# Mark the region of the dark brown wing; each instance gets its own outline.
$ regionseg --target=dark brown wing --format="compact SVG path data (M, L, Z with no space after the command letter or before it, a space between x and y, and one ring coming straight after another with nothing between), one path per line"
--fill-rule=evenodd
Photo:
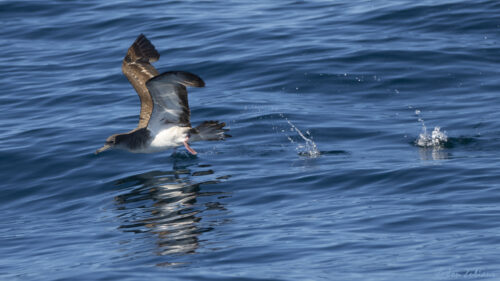
M138 36L138 37L128 50L127 54L124 59L122 65L122 71L139 95L141 103L141 107L138 128L143 128L147 127L153 111L153 101L148 89L146 86L146 81L158 75L158 72L150 63L157 61L160 55L148 39L142 34Z

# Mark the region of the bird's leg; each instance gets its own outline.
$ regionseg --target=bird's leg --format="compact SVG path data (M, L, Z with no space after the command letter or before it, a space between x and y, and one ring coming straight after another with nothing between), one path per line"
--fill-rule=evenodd
M185 147L192 155L196 155L198 153L195 150L190 147L188 143L189 139L188 135L184 140L183 143Z

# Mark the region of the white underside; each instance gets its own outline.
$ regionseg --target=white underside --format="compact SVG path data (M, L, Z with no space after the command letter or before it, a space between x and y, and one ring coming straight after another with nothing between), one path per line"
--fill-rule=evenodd
M191 129L188 127L181 127L174 125L169 124L165 124L155 132L151 130L151 134L152 140L149 146L139 150L133 151L139 153L150 153L162 151L173 148L183 145L183 143L187 136L187 132Z

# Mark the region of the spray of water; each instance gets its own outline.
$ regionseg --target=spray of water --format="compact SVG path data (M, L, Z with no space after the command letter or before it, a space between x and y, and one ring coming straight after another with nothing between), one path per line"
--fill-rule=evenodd
M297 143L296 150L300 156L306 156L310 158L316 158L320 156L320 152L317 147L316 143L313 140L312 136L311 136L309 131L306 131L306 134L302 133L302 131L297 128L291 121L286 118L285 119L288 123L289 124L291 129L290 130L295 132L301 137L304 142L305 143ZM287 136L289 140L292 144L296 142L289 136Z
M418 117L419 116L418 120L422 125L422 131L419 136L419 137L415 142L416 145L422 147L433 147L438 148L443 147L446 142L448 141L448 136L447 138L446 132L440 130L440 127L436 126L430 135L427 131L427 128L424 121L420 116L420 110L416 110L415 113Z

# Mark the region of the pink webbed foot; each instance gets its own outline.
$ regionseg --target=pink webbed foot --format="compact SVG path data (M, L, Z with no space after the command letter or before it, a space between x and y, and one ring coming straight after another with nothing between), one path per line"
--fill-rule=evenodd
M195 150L190 147L188 143L189 139L189 137L186 137L183 143L185 147L192 155L196 155L198 153Z

